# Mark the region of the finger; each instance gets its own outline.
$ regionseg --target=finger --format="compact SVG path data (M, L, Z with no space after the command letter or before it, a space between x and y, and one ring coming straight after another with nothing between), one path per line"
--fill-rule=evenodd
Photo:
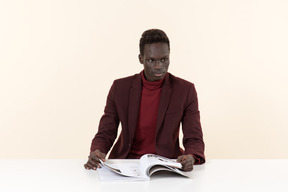
M184 156L181 160L180 162L182 166L182 170L183 168L184 167L188 166L186 165L190 163L189 162L186 156Z
M87 163L92 166L94 167L92 168L97 167L95 168L99 167L99 163L101 162L97 161L96 161L90 158L89 158Z
M105 161L106 154L102 153L101 152L101 157L100 155L101 160Z
M193 166L187 166L184 168L181 169L184 171L192 171L193 170Z
M92 169L95 170L98 168L94 166L88 162L83 166L88 170Z
M185 160L185 156L183 154L181 157L180 155L177 159L177 162L181 162L180 163L184 161Z
M182 166L182 170L187 171L192 171L193 170L193 166L192 163L187 163Z
M88 158L90 158L88 159L98 163L99 161L100 163L99 159L100 158L96 155L91 154Z
M191 161L187 161L183 164L182 169L185 171L192 171L193 169L193 165Z
M100 159L104 161L105 161L106 154L102 153L99 151L95 151L95 155Z
M84 168L88 170L93 169L94 169L94 170L98 168L94 166L89 163L85 163L87 164L84 164Z
M84 164L84 168L88 170L91 168L86 164L88 163Z
M88 158L93 160L93 161L97 163L101 163L100 160L100 158L103 162L104 161L106 160L101 158L101 152L94 151L96 152L92 152ZM105 158L106 155L104 153L104 158Z

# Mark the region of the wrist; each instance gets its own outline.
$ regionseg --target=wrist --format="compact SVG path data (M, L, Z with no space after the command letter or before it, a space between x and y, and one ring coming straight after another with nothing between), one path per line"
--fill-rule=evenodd
M192 162L193 166L194 165L196 161L195 157L192 155L191 154Z

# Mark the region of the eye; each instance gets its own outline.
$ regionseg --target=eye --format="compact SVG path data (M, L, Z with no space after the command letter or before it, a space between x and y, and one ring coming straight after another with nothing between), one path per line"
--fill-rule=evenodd
M165 62L167 60L164 58L160 60L162 61L160 62Z
M148 62L152 63L153 61L153 59L148 59Z

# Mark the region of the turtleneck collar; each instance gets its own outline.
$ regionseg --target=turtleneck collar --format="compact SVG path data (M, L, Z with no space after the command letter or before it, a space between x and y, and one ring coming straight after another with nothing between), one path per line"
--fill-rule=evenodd
M151 81L146 80L144 73L144 69L141 73L142 78L143 86L144 87L149 90L153 91L154 90L160 89L163 83L164 78L165 80L166 75L160 80L151 82Z

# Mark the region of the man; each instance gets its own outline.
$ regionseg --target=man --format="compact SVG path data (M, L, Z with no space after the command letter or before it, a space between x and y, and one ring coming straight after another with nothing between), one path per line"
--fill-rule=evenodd
M194 85L167 72L169 67L170 43L166 34L162 30L154 29L143 32L139 45L140 49L139 60L145 69L139 74L121 79L115 80L109 92L104 112L99 124L98 132L92 141L90 154L88 161L84 166L87 169L92 169L96 170L99 166L99 159L104 160L108 152L116 139L119 123L121 123L122 131L110 154L109 158L116 159L135 158L139 158L144 154L150 153L156 154L170 158L176 158L182 165L183 171L191 171L194 164L201 164L205 162L203 137L198 106L197 94ZM183 144L185 151L179 147L179 131L180 123L182 123L183 139Z

